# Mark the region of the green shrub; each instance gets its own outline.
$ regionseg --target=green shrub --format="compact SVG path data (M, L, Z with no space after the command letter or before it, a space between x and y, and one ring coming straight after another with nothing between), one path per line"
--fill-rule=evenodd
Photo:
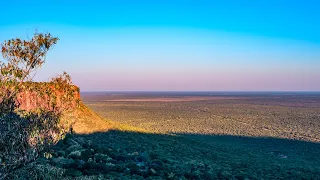
M8 179L27 180L40 179L44 180L61 179L63 178L63 173L64 175L65 170L57 167L52 166L48 164L46 164L42 165L42 164L31 163L22 168L18 169L12 173L8 176Z
M70 176L75 177L82 176L82 172L79 171L75 169L67 169L65 173L63 174L66 176Z

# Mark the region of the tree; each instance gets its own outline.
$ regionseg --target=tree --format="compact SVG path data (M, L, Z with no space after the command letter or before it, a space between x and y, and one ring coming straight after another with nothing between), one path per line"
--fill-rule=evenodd
M36 32L31 40L22 40L18 38L5 41L1 46L1 50L4 60L0 62L0 179L4 178L12 170L34 160L39 156L40 152L54 143L56 137L62 134L59 124L59 114L54 111L42 110L35 112L29 112L17 111L16 95L20 92L26 89L26 82L32 82L34 76L38 68L42 66L46 59L47 52L56 44L59 39L57 37L53 37L50 33L44 34ZM53 79L53 83L71 83L70 77L66 74ZM53 97L53 93L49 92Z
M53 37L50 33L44 34L36 32L31 40L22 40L19 38L13 39L6 41L1 45L1 49L2 55L5 60L4 62L0 61L0 70L1 68L0 77L0 89L3 94L9 98L15 95L17 91L17 87L22 85L26 81L32 81L37 69L42 66L45 61L47 52L56 44L59 39L57 37Z

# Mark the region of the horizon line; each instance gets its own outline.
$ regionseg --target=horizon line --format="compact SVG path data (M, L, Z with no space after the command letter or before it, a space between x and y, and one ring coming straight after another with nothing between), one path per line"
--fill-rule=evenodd
M81 91L81 89L80 88L80 93L100 92L202 92L206 93L206 92L210 93L211 92L215 93L220 92L273 92L292 93L308 92L315 93L320 93L320 90L89 90Z

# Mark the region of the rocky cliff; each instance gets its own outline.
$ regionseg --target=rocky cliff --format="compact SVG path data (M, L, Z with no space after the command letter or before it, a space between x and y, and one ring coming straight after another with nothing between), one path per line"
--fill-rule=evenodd
M77 86L69 85L68 86L59 84L39 82L34 82L28 83L23 84L25 89L18 94L16 103L18 104L20 109L29 111L34 109L61 110L67 109L74 108L79 105L80 97L80 91Z

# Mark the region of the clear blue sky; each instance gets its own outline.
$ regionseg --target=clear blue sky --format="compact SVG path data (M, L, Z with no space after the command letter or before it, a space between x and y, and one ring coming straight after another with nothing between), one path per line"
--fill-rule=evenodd
M39 72L35 79L41 81L65 70L70 73L74 81L83 91L114 90L224 90L232 91L236 90L311 91L320 91L320 2L296 0L286 1L277 0L259 1L254 0L250 1L228 0L218 2L197 0L155 1L97 1L93 0L89 1L19 1L1 1L0 41L16 37L26 38L32 34L36 28L41 32L50 32L61 39L52 51L48 54L47 62Z

